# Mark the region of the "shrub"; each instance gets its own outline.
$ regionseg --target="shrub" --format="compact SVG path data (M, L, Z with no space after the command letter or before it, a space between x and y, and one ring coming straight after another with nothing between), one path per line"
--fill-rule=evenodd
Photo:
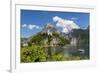
M43 62L47 60L47 54L45 52L43 47L41 46L35 46L37 45L34 46L21 48L21 62L27 63L28 62Z
M56 54L58 55L52 55L51 58L53 61L60 61L64 60L64 56L60 54Z

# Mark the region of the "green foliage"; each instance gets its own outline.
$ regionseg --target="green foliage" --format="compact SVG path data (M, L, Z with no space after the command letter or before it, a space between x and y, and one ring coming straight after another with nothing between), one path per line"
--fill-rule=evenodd
M65 56L61 54L57 54L49 55L45 52L45 50L42 46L35 45L33 46L32 46L28 47L30 46L21 48L21 62L24 63L38 62L42 62L51 61L63 61L76 60L81 60L81 56ZM87 59L87 57L84 58Z
M27 63L28 62L43 62L47 60L47 54L45 52L43 47L39 46L36 45L36 46L27 47L21 48L21 62Z
M69 44L70 44L70 40L67 40L67 39L63 37L59 37L60 41L59 45L60 44L62 45Z
M59 37L59 34L56 32L54 32L52 33L55 38Z
M69 56L65 57L65 60L69 61L70 60L81 60L81 57L79 56Z
M32 43L30 42L28 42L28 46L32 46Z
M45 35L41 34L36 34L38 35L33 36L30 41L31 43L35 42L34 43L39 45L40 43L41 45L41 42L44 38L45 40Z
M26 47L21 48L21 62L24 63L38 62L43 62L52 60L50 61L63 61L64 60L64 56L60 54L55 54L50 56L45 53L47 52L45 52L43 47L35 45L36 46Z
M51 58L53 61L63 61L64 60L64 56L60 54L55 54L57 55L52 55Z
M32 43L40 45L43 45L43 41L47 38L48 40L47 45L50 45L50 42L54 39L59 39L57 41L59 42L57 43L61 45L70 44L70 40L69 40L65 38L63 37L65 36L59 36L61 35L55 32L53 32L52 35L48 35L47 33L38 33L37 35L33 36L32 37L29 43L30 46Z
M50 45L50 43L52 40L52 36L48 35L48 40L47 44Z

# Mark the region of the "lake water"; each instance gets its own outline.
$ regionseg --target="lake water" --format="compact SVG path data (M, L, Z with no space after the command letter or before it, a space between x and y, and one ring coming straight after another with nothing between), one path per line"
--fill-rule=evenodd
M88 45L80 46L79 50L78 48L77 50L76 46L71 45L67 45L62 47L60 46L54 47L50 47L46 48L47 50L45 51L47 51L49 55L58 54L63 54L65 56L76 56L74 55L80 56L84 58L85 57L89 58L89 46Z

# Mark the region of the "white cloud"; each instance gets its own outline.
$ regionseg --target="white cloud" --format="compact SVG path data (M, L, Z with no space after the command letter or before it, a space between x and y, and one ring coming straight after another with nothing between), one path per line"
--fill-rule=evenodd
M28 24L23 24L22 26L23 28L27 28L31 30L34 29L40 29L40 27L36 25L30 24L26 25Z
M75 22L71 20L63 19L57 16L55 16L54 18L53 16L53 21L56 22L57 22L56 25L58 27L62 27L63 28L62 32L67 33L73 29L79 29L80 28Z
M28 24L23 24L22 26L23 28L28 26L26 25Z
M39 26L31 24L29 24L28 27L30 30L35 29L39 29Z

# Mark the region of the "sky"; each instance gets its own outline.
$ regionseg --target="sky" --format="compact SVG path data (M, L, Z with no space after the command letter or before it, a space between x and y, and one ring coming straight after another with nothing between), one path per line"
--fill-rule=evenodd
M41 11L37 10L39 11L35 10L21 10L21 15L20 13L21 19L21 23L20 21L21 29L21 37L26 37L26 38L31 36L41 31L44 25L45 25L49 23L50 23L56 26L60 29L60 31L68 33L66 32L68 31L66 27L69 26L68 24L70 24L70 28L71 27L78 29L79 28L84 29L88 27L89 23L89 13L71 12L62 12L58 11L60 12L56 11Z

